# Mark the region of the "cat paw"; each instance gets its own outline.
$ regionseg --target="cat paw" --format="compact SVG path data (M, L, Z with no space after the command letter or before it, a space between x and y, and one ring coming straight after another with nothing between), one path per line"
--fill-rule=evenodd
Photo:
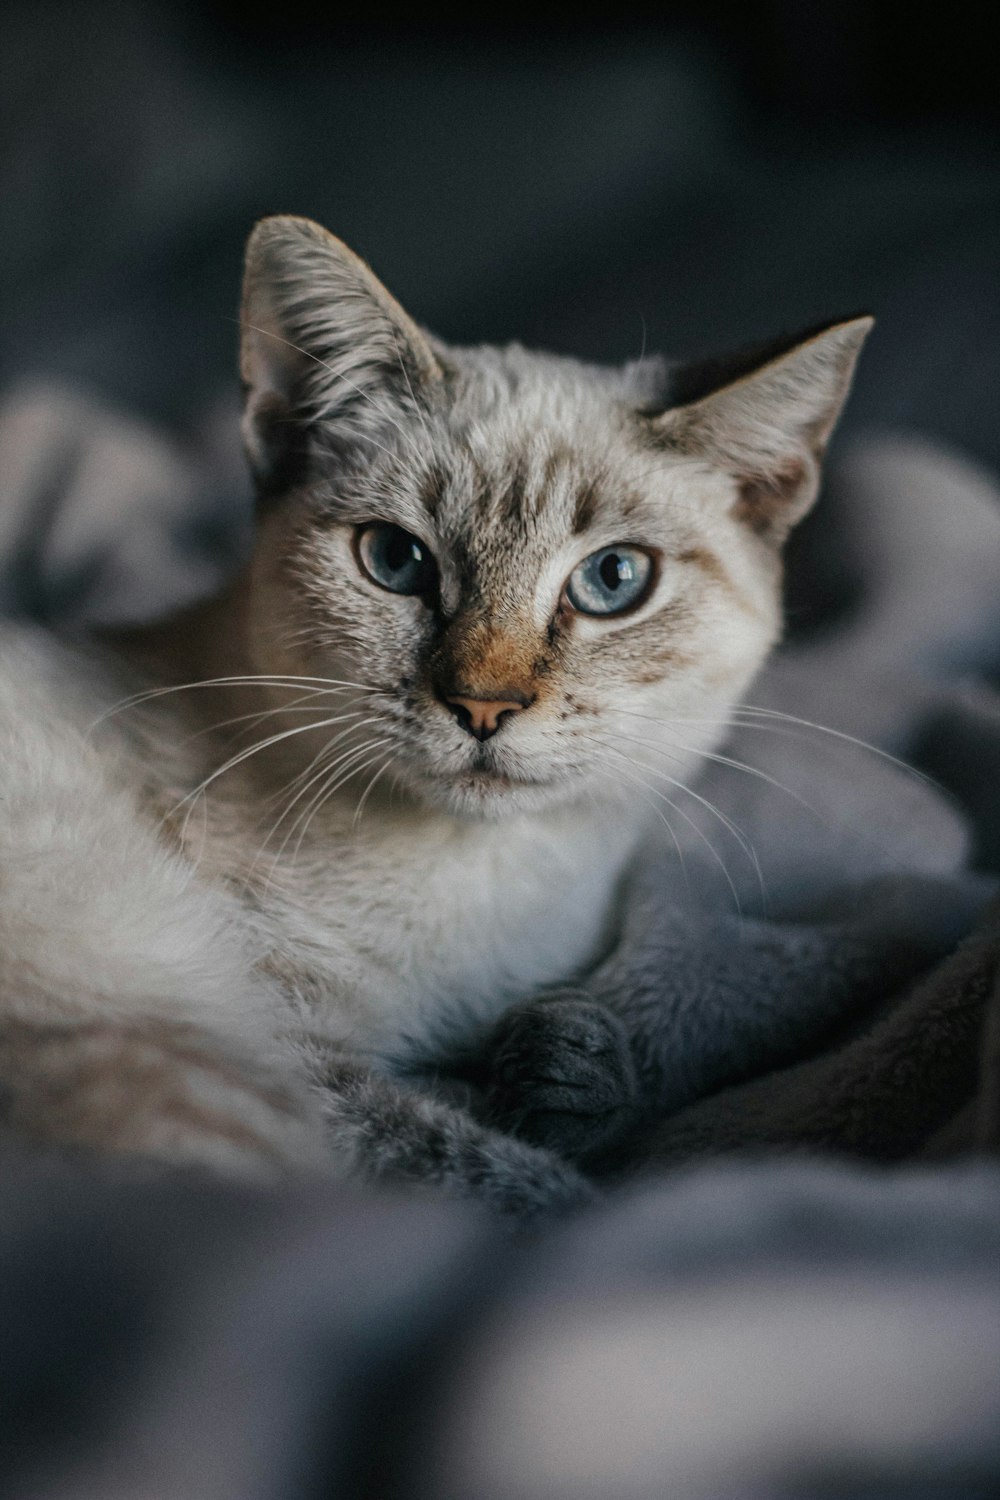
M503 1017L494 1034L489 1062L490 1076L486 1102L489 1118L502 1129L576 1161L598 1155L616 1145L636 1118L638 1097L636 1073L625 1028L613 1014L598 1003L575 996L555 996L515 1008Z

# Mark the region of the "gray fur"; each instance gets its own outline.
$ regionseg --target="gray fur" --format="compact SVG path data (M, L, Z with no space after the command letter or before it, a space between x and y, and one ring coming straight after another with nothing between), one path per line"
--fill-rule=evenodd
M718 914L666 892L675 886L672 870L654 859L639 868L627 893L625 925L612 953L571 992L557 991L516 1008L499 1024L492 1048L490 1104L493 1114L535 1142L601 1169L618 1163L623 1151L634 1150L646 1127L731 1084L762 1077L793 1060L834 1027L842 1028L953 949L979 911L990 885L971 877L962 882L915 877L870 882L776 935L774 922L731 912ZM745 1136L736 1095L728 1145L735 1150Z

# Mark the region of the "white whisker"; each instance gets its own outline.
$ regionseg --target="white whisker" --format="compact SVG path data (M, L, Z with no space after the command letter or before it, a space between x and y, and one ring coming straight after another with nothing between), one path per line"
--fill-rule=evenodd
M241 715L215 722L194 731L184 739L183 743L187 744L199 738L242 723L259 722L265 718L285 714L315 714L317 705L313 702L305 706L299 706L307 697L324 694L328 690L315 688L286 704Z
M211 687L261 686L297 688L307 684L316 685L318 692L354 689L360 692L380 694L389 690L374 685L330 678L296 675L243 674L196 680L190 682L146 690L122 699L103 712L88 728L88 734L108 718L127 709L176 693Z
M664 825L668 832L676 850L685 884L690 892L690 879L683 849L672 825L663 810L646 794L654 790L636 778L630 778L630 784L638 787L645 803ZM615 790L614 776L622 774L619 768L604 756L598 756L597 759Z
M254 744L226 761L183 797L165 814L162 821L166 821L188 802L198 798L212 784L221 776L260 752L276 744L303 733L324 728L342 721L346 715L294 727L280 732Z
M322 758L323 763L303 785L275 823L261 848L261 852L293 808L317 782L321 783L319 790L295 819L288 829L274 857L272 868L279 862L285 849L298 828L302 827L293 857L297 858L309 822L324 798L334 789L333 782L340 773L374 746L383 742L369 738L359 746L349 745L331 760L326 758L344 736L343 733L313 761L313 765ZM354 725L350 732L366 726Z
M897 756L871 743L843 731L777 710L758 707L747 704L739 704L734 707L736 713L783 722L822 733L880 757L912 776L933 786L933 779ZM751 723L744 727L753 727Z
M763 909L767 907L767 895L759 857L752 843L742 830L713 803L680 781L650 767L651 773L663 776L673 785L685 791L719 819L737 841L753 866ZM819 816L818 812L797 793L764 772L731 758L707 751L697 751L688 746L674 741L674 748L682 751L688 756L696 756L746 772L759 778L788 795L807 810ZM633 737L623 737L630 743L638 744L658 754L670 756L670 751L651 742Z
M348 725L330 740L326 741L316 752L308 764L290 777L281 787L266 798L266 805L270 806L281 802L294 787L306 781L314 767L330 753L338 744L361 728L378 721L374 716L365 717L365 709L356 709L337 716L331 723L340 722ZM356 721L348 724L349 719ZM291 806L297 798L293 798Z
M341 786L353 776L360 774L373 763L384 749L384 741L368 740L362 745L340 757L332 768L326 768L328 777L301 817L296 821L282 845L282 851L296 828L302 824L292 857L293 862L297 861L309 824Z
M689 826L702 841L721 870L732 894L738 916L742 919L742 906L737 889L723 858L704 832L678 804L657 788L642 781L647 790L667 803ZM602 749L610 751L628 763L634 771L643 770L662 775L651 768L642 765L625 752L597 740ZM697 798L711 811L715 812L734 835L741 841L741 845L755 864L759 875L759 866L747 843L719 811L704 799ZM680 790L690 793L690 789L666 775L665 779ZM587 739L595 739L591 736L582 735Z
M728 727L790 736L806 740L807 734L796 734L796 728L828 734L837 740L845 740L853 747L873 753L924 784L936 788L935 781L917 769L873 745L822 725L800 720L776 710L754 710L767 716L767 722L733 717ZM687 753L755 777L786 795L828 829L836 826L829 815L793 788L757 766L719 752L695 749L674 738L671 744ZM679 725L720 725L717 718L671 717L663 718L619 708L618 713L650 723L667 730ZM895 865L899 859L879 840L859 831L859 836L872 848L880 851ZM663 754L669 753L648 741L633 740Z
M765 901L765 895L762 872L757 854L750 840L738 826L712 802L687 785L662 770L649 766L644 766L651 774L661 777L674 787L690 796L721 822L723 826L737 842L754 869L761 895L761 900ZM646 742L618 734L616 737L637 744L648 744ZM657 747L651 747L662 753L669 753Z
M390 751L368 784L356 808L352 822L352 827L356 828L360 821L366 803L378 781L394 762L395 757Z
M795 716L779 710L762 708L746 704L735 704L725 717L700 717L669 715L665 718L629 710L618 711L661 725L716 725L778 733L785 726L796 727L825 735L883 759L914 778L932 786L936 786L934 779L913 765L872 743L829 726ZM761 723L761 718L771 722Z
M299 788L283 810L269 831L264 843L268 843L295 806L316 782L328 774L332 768L329 758L344 739L367 727L378 724L376 717L368 717L350 725L322 746L307 766L288 782L280 791L267 800L271 802L284 797L300 782ZM352 753L354 746L348 746L341 754L345 756Z

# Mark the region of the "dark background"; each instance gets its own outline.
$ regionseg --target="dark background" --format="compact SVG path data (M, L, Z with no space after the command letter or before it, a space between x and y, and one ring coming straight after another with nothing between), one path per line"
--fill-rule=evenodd
M235 314L243 238L258 214L289 210L319 218L366 257L416 318L456 342L515 339L589 357L617 359L656 349L679 355L718 352L839 314L871 309L879 316L847 425L901 424L937 434L1000 467L996 396L1000 385L1000 118L988 11L956 4L923 21L913 5L695 3L620 8L588 23L538 5L528 17L498 7L458 28L428 9L399 24L332 5L251 6L84 2L9 4L2 14L0 188L0 394L27 375L56 375L184 432L196 430L210 404L235 397Z

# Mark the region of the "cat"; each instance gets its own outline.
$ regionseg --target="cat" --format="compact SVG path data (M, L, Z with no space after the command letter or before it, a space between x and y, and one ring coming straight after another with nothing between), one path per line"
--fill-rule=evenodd
M644 1041L629 1030L629 966L642 958L616 939L629 872L651 833L641 766L690 779L780 633L781 544L816 496L820 463L871 319L843 319L729 365L675 368L651 358L610 370L520 348L448 347L418 327L356 255L314 222L281 215L260 221L248 239L241 316L243 436L256 490L257 540L249 564L217 598L156 625L71 643L25 626L3 628L0 676L0 1091L5 1129L61 1149L123 1153L234 1172L310 1169L435 1185L521 1217L588 1199L587 1162L616 1141L642 1104ZM440 1081L479 1070L480 1094Z

